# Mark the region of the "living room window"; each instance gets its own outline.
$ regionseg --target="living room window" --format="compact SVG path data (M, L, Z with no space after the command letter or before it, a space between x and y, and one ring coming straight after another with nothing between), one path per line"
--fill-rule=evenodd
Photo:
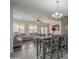
M29 24L29 33L37 33L37 25Z
M24 24L17 23L13 23L13 32L24 33Z
M41 27L41 34L47 34L48 32L48 27Z

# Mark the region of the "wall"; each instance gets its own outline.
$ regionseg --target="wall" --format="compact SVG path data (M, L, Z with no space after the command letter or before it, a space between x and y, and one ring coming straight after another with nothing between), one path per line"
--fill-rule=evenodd
M61 24L62 27L61 28L61 34L65 34L68 33L68 16L66 16L62 19Z
M11 6L10 13L10 53L13 52L13 10Z

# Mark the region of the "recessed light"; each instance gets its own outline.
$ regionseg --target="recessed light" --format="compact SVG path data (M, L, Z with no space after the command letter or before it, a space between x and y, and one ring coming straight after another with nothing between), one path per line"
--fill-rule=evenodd
M60 16L63 16L62 12L61 14L60 12Z
M54 13L52 16L53 17L55 17Z
M58 15L60 13L56 12L55 15Z

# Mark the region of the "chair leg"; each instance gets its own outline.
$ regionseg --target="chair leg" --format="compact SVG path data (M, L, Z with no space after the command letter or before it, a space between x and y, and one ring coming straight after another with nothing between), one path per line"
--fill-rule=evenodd
M52 59L52 48L51 50L51 54L50 59Z
M38 41L37 43L37 59L38 59Z
M57 55L58 59L60 59L59 50L57 50Z
M63 57L63 53L62 48L61 46L60 51L61 57Z

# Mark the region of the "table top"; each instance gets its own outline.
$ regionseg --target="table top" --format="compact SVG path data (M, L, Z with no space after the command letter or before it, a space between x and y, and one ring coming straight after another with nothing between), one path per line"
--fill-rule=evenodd
M44 39L51 38L51 36L37 36L37 38Z

